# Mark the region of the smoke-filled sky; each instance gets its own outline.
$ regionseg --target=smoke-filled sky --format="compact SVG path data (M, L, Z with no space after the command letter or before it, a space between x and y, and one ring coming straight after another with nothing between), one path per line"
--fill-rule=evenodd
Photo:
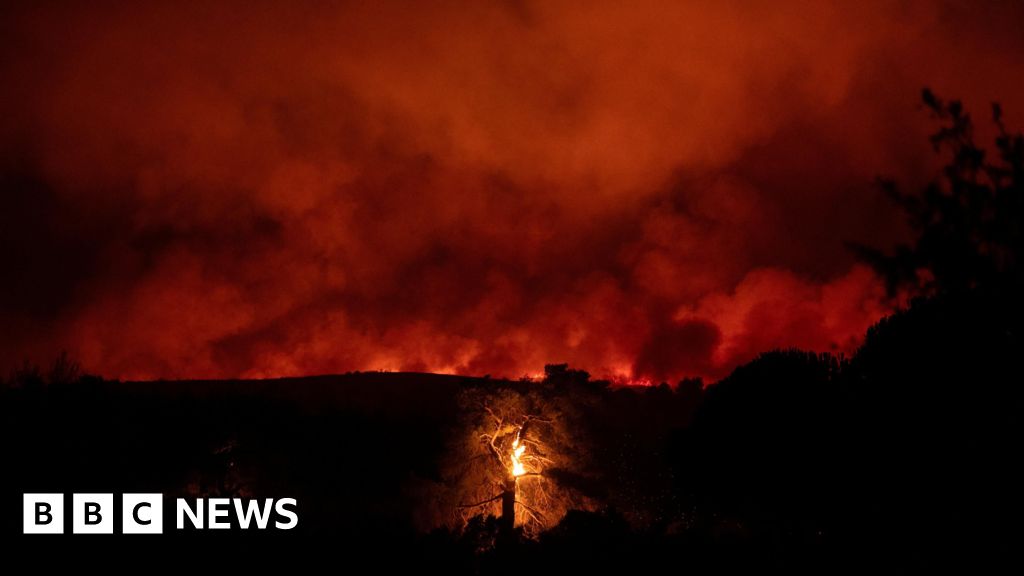
M723 376L737 364L775 346L853 352L867 327L889 309L881 283L843 247L849 240L885 246L908 236L901 219L871 184L879 174L920 186L937 166L925 136L934 125L917 103L922 86L962 99L982 119L990 100L1001 100L1014 127L1024 116L1024 11L1013 3L888 1L878 2L260 2L6 2L0 10L0 188L0 365L47 360L65 348L91 372L119 378L258 377L380 369L522 376L553 362L568 362L598 375L634 381Z

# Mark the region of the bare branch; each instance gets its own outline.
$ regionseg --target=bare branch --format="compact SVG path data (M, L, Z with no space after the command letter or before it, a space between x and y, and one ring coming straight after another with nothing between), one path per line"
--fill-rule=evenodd
M516 504L521 506L527 510L540 517L543 518L544 514L533 508L518 500L517 499Z
M494 413L485 403L482 407L494 420L497 424L498 428L500 428L502 424L503 420L494 414Z
M504 468L505 465L497 448L494 443L496 435L491 437L490 442L487 444L490 450L490 454L494 457L499 467Z
M477 503L473 504L469 504L461 505L457 506L457 508L472 508L484 505L500 499L504 494L500 493L492 497Z
M532 521L538 524L544 525L543 524L543 522L532 512L528 510L525 510L524 513L529 516Z
M543 519L543 514L531 507L521 502L517 501L516 503L520 505L524 509L524 513L529 516L532 521L542 526L544 525Z

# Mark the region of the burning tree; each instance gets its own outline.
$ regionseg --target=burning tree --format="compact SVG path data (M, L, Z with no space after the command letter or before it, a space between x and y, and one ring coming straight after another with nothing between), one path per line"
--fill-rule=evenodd
M481 407L490 417L493 423L492 432L478 434L487 454L492 457L495 471L505 477L496 480L495 487L500 490L495 495L476 503L459 505L460 509L473 510L500 500L501 505L500 528L504 533L511 533L515 526L517 516L526 521L526 525L532 529L544 527L544 512L548 500L543 473L544 467L554 462L547 456L547 450L537 433L530 434L541 425L550 425L551 421L531 414L521 415L507 413L501 410L496 411L486 404ZM519 496L521 482L523 482L523 497Z
M570 424L576 417L566 396L559 394L549 384L523 383L472 388L464 392L460 402L463 418L454 435L446 466L446 495L441 498L458 527L465 527L475 517L496 516L498 535L510 535L519 530L528 537L533 537L559 521L569 509L592 509L593 503L575 487L587 455L573 434L580 427Z

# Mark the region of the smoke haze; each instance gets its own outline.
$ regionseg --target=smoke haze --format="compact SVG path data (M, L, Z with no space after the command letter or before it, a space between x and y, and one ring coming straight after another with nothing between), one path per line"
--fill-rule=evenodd
M901 219L871 185L875 175L890 175L913 187L930 178L937 161L925 138L932 126L917 102L923 85L964 101L982 121L990 100L1001 100L1014 127L1024 109L1024 59L1024 10L1009 3L963 2L588 2L290 3L246 2L7 3L1 10L0 181L4 200L0 218L0 365L46 359L67 348L89 371L120 378L260 377L380 369L522 376L565 361L601 376L637 381L720 376L757 353L777 346L852 353L868 326L889 310L882 283L843 246L848 240L885 246L907 235Z

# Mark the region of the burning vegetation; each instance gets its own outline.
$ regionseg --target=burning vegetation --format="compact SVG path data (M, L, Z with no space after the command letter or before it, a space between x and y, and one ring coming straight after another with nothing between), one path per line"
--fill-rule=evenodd
M433 500L441 509L435 510L433 523L459 530L485 525L491 539L516 536L532 537L557 524L570 509L596 510L596 502L581 487L580 480L588 475L589 456L579 420L579 407L570 402L567 388L549 379L542 381L504 382L470 388L463 392L459 403L462 416L451 435L443 480L436 488Z
M501 491L483 502L459 506L471 511L501 500L500 529L510 534L516 525L522 525L526 534L533 534L544 528L544 511L549 503L544 468L555 463L547 456L547 449L538 433L534 432L539 426L552 424L551 420L532 415L519 416L497 413L485 404L482 409L493 419L494 428L492 432L480 434L480 439L491 456L496 469L505 471L505 478L495 487Z

